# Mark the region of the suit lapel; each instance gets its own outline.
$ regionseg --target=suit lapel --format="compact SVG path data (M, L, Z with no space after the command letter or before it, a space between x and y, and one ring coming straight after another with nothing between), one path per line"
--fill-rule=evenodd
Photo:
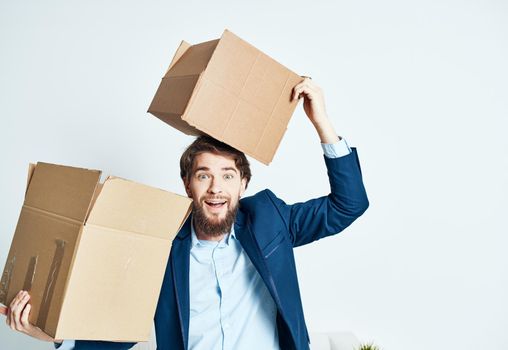
M237 217L235 224L235 233L243 248L249 257L254 266L260 275L277 306L280 307L280 302L273 278L263 257L257 241L256 240L248 214L239 211Z
M265 272L264 266L261 262L261 254L257 248L257 244L252 233L252 229L248 220L248 214L238 211L237 215L237 219L235 223L235 234L244 249L249 257L251 261L258 271L261 271Z

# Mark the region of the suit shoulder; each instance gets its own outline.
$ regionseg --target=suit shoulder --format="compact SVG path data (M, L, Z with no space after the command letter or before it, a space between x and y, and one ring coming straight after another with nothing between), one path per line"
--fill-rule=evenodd
M253 207L261 205L272 204L276 206L281 202L284 202L276 196L270 189L265 189L260 191L253 195L245 197L240 200L241 205L245 208Z
M274 219L280 217L287 227L287 217L289 214L289 206L285 204L285 202L277 197L270 189L265 189L251 196L241 199L240 204L240 210L254 219L263 218L270 218Z

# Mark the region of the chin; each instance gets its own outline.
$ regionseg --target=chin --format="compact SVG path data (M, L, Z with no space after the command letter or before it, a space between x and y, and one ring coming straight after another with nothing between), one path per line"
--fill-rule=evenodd
M224 213L220 213L220 215L215 214L211 213L207 213L206 217L208 221L209 221L214 224L220 223L221 222L225 220L225 215Z

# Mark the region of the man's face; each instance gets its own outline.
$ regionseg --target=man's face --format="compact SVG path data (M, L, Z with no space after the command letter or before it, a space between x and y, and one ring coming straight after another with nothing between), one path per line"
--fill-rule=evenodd
M246 188L246 179L242 179L240 173L235 164L234 159L226 156L210 153L201 153L195 157L192 171L189 179L185 181L185 186L187 195L193 199L193 211L194 223L197 229L205 234L213 236L218 236L229 231L234 220L239 200Z

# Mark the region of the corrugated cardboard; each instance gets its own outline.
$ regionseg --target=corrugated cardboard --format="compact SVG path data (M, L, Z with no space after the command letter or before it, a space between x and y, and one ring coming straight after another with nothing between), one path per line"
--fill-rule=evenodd
M271 162L283 136L298 101L291 101L292 88L304 79L302 78L226 29L220 39L192 45L182 41L147 111L179 130L190 135L199 135L205 133L238 149L267 165Z
M102 184L98 182L102 172L38 162L36 166L31 165L25 198L0 285L0 302L8 306L19 290L28 290L31 296L31 306L30 321L48 334L58 339L76 339L122 341L147 341L150 335L153 319L172 240L191 211L191 199L120 178L110 177Z

